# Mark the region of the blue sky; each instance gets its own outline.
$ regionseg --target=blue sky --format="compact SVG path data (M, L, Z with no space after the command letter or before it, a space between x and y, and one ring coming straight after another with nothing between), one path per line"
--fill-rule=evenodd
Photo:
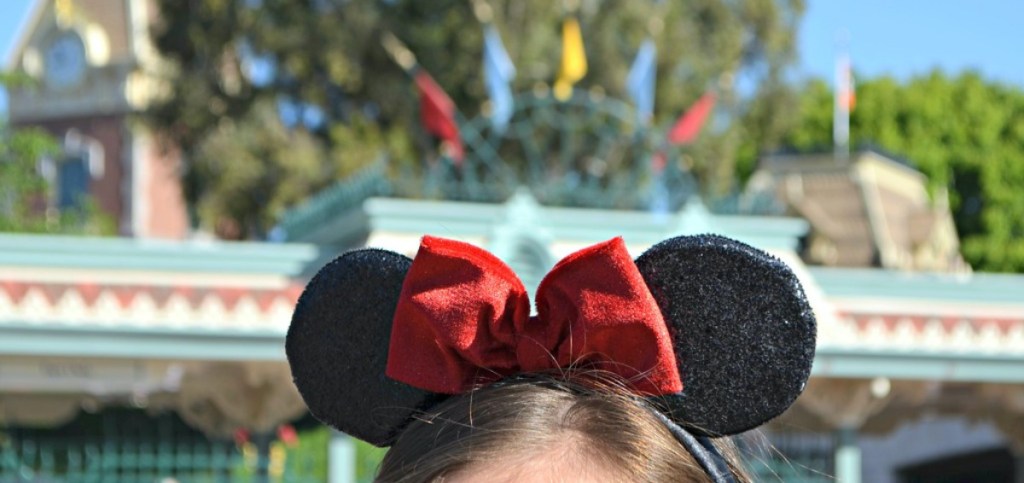
M980 72L984 77L1024 87L1024 30L1020 27L1024 18L1024 0L808 0L808 7L799 31L800 76L823 76L831 81L838 35L844 31L848 33L850 53L855 71L859 76L893 75L901 79L927 72L936 66L950 73L972 68ZM6 64L18 27L26 16L31 0L0 0L0 52ZM0 94L0 112L6 112L6 97Z
M848 31L850 54L854 70L858 75L870 77L887 74L903 79L939 67L948 72L957 72L967 69L977 70L986 78L1024 87L1024 31L1021 27L1024 20L1024 2L1016 0L809 0L799 34L799 46L803 73L831 78L839 32Z

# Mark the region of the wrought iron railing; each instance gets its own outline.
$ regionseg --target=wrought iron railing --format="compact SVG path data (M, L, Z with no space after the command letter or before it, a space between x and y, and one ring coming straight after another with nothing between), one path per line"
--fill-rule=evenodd
M398 178L405 180L423 179L424 197L454 200L497 202L505 201L518 189L525 187L544 205L641 210L663 206L668 210L678 209L696 190L696 185L689 172L682 168L677 151L666 146L661 131L637 124L632 108L623 102L590 92L578 91L567 101L556 100L546 91L522 93L516 97L516 108L507 129L496 131L488 118L481 116L460 124L460 132L466 144L466 159L459 163L445 156L432 163L425 163L420 177L413 173ZM416 187L406 184L398 184L394 194L401 196L412 194Z
M755 432L739 439L747 469L752 475L754 481L763 482L807 483L834 483L834 461L835 441L830 434L812 433Z
M41 429L18 427L0 428L0 482L132 483L209 482L323 482L326 478L326 454L327 436L313 433L298 447L298 443L285 444L269 435L253 438L252 442L241 445L229 439L211 439L187 426L172 411L150 416L145 411L132 409L109 409L97 414L82 414L69 424L57 428Z

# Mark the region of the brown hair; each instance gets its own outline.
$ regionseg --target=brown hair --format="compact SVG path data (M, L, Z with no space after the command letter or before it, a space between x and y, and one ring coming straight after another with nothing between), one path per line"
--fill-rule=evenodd
M478 389L470 393L452 397L410 423L383 459L376 482L412 483L440 481L465 470L499 462L518 461L529 462L546 455L558 457L560 461L580 462L579 469L585 473L595 468L619 481L677 482L682 481L706 482L710 480L698 463L651 412L649 405L626 392L621 384L609 382L607 378L550 376L539 375L509 380ZM718 445L740 483L751 481L739 468L731 442L719 440Z

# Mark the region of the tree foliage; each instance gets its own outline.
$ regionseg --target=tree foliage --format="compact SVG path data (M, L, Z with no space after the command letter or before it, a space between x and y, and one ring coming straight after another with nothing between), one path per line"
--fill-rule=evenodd
M394 159L416 162L437 148L417 123L417 99L408 75L387 56L380 37L391 32L404 42L455 101L464 118L477 115L487 99L482 80L482 30L469 0L160 0L161 25L153 40L167 61L167 96L147 113L147 118L182 146L189 162L185 193L208 228L226 217L242 228L242 236L259 236L284 207L377 158L374 153L386 149ZM729 189L737 154L749 163L759 149L774 147L787 124L793 96L783 82L795 59L795 28L803 9L803 0L700 0L684 2L613 0L581 0L579 9L590 69L578 88L600 87L610 95L624 98L626 73L642 40L652 33L658 46L657 121L667 124L710 87L719 90L720 102L715 124L692 150L697 172L711 191ZM493 9L494 21L519 72L513 88L519 92L553 80L558 68L561 20L566 12L563 3L544 0L484 0ZM297 144L295 150L269 146L269 139ZM271 116L274 105L283 116ZM241 199L255 197L271 203Z
M851 115L851 142L874 144L907 159L928 176L932 188L947 188L965 259L978 270L1024 272L1024 150L1024 89L987 81L972 71L951 77L936 71L901 83L889 77L866 80L858 79L856 108ZM832 93L824 81L816 80L808 83L801 100L801 122L785 138L786 144L799 150L813 150L830 145L832 124Z

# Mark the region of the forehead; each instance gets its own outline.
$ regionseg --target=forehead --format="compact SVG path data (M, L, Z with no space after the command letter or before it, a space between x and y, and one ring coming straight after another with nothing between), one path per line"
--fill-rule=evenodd
M624 481L621 471L610 466L607 460L588 455L586 451L566 451L557 449L531 455L514 455L488 462L477 462L459 470L444 478L444 483L467 483L484 481L494 483L540 483L563 482L598 483L611 483Z

